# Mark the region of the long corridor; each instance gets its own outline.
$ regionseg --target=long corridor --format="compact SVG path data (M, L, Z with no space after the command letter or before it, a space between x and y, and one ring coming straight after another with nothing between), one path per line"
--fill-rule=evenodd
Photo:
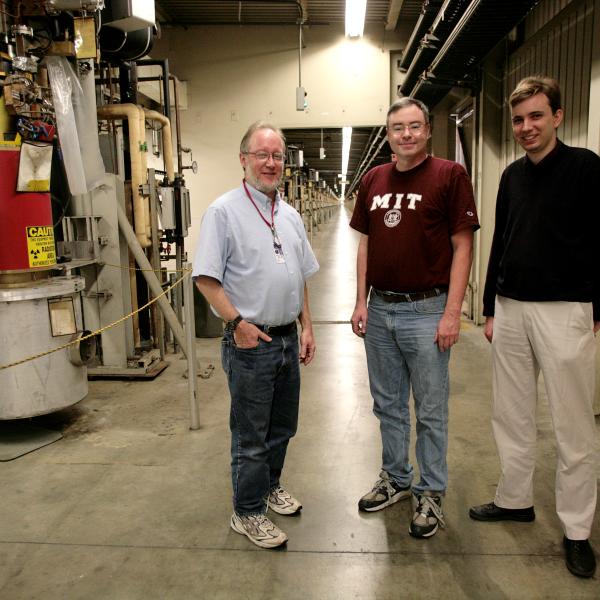
M0 597L6 599L275 599L279 600L437 598L468 599L600 598L598 579L580 580L567 573L563 560L562 533L554 508L555 453L551 423L544 399L539 405L538 463L535 482L537 520L533 523L480 523L469 520L467 507L492 500L500 468L490 428L490 380L489 347L478 327L464 321L460 341L452 350L451 373L449 462L450 482L443 505L447 526L427 541L409 537L410 501L402 501L378 513L358 513L357 501L377 479L382 454L377 421L372 413L363 344L348 325L355 298L355 257L358 235L348 228L349 212L340 208L312 239L322 270L308 283L318 349L314 364L304 367L299 432L290 445L282 482L305 505L300 517L269 516L290 536L285 550L263 551L230 529L231 497L229 469L228 392L219 357L220 339L197 340L200 365L201 430L189 431L185 361L169 354L170 367L153 382L92 381L89 396L74 408L34 420L45 427L63 430L63 440L10 462L0 463ZM596 519L591 541L600 552L600 519Z

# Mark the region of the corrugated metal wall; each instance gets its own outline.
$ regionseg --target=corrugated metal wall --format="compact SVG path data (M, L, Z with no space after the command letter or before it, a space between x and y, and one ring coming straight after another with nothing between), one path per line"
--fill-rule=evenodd
M537 4L528 17L525 22L525 39L528 40L539 31L545 25L555 17L566 7L573 2L570 0L547 0Z
M594 0L544 0L532 11L525 20L525 42L520 48L508 57L504 80L504 95L506 99L521 78L534 74L545 74L556 78L561 86L563 107L565 111L565 118L558 131L559 138L567 144L586 147L587 137L592 43ZM509 109L505 101L503 155L505 166L523 154L512 138Z

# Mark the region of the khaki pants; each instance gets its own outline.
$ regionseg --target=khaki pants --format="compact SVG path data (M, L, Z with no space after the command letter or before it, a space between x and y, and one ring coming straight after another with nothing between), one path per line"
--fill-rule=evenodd
M594 459L595 422L592 408L595 378L595 345L591 303L565 302L523 302L497 296L492 347L493 375L493 398L492 425L501 463L501 475L494 503L503 508L525 508L533 505L533 475L535 466L537 382L540 369L543 373L557 445L557 464L555 485L557 513L567 537L574 540L588 539L595 511L597 486Z

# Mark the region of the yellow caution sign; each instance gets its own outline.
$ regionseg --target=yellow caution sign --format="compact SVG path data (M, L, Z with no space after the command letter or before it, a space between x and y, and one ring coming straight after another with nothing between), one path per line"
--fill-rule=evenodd
M53 226L26 226L27 234L27 240L29 267L37 267L50 266L56 264L56 255Z

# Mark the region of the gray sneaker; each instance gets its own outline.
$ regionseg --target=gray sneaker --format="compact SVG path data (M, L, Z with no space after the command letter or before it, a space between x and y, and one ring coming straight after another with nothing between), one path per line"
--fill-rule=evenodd
M441 496L433 494L429 492L425 492L421 494L413 494L413 506L415 511L410 524L409 531L410 535L417 538L427 538L433 536L438 529L438 525L445 528L445 523L441 505Z
M286 534L282 531L264 515L253 515L241 516L234 513L231 518L231 528L238 533L246 536L256 545L263 548L275 548L287 542L288 538Z
M297 513L302 509L302 504L284 489L280 485L270 491L268 497L268 507L278 514L287 515L292 515Z
M390 478L388 473L382 470L380 473L380 479L376 482L371 491L366 494L360 499L358 504L359 510L371 512L380 510L392 504L411 496L410 486L402 487Z

